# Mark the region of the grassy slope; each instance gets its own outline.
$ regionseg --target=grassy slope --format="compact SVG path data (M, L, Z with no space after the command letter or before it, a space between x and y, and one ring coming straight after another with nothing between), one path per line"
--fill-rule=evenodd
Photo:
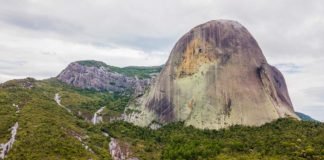
M10 81L0 87L0 143L7 141L10 135L9 129L17 120L19 124L17 139L13 148L9 153L8 159L110 159L108 148L109 138L103 136L101 131L106 131L112 136L131 146L132 155L144 159L268 159L324 159L324 123L308 122L301 122L288 119L284 119L259 127L244 127L236 126L229 129L217 131L200 130L189 127L184 127L182 123L176 123L168 125L156 131L138 127L123 122L105 123L94 126L89 122L94 112L102 106L106 106L104 113L107 120L109 116L115 116L121 113L129 100L129 96L116 95L105 92L97 92L89 90L80 90L65 85L53 79L42 81L29 80ZM62 104L71 109L73 116L55 103L54 98L55 93L59 93L62 97ZM74 136L76 135L83 137L83 140L95 153L85 150L81 143ZM17 114L13 102L21 107L21 112ZM26 84L33 84L31 89L26 88ZM81 116L77 116L79 111L83 112Z
M70 114L61 107L58 106L54 100L54 95L58 92L63 96L72 99L62 98L62 104L67 102L73 111L78 108L83 109L83 104L87 104L94 103L93 108L87 112L92 113L105 101L101 99L103 93L89 93L76 90L66 86L54 80L40 81L35 81L31 80L34 87L30 89L23 87L23 84L30 80L16 80L5 83L0 90L0 113L1 121L0 126L1 138L1 142L5 142L10 135L9 129L17 120L19 124L17 139L14 148L9 152L8 159L87 159L91 158L96 159L109 158L108 147L109 139L104 137L99 129L79 117ZM84 143L91 147L95 154L85 150L81 143L77 140L76 135L84 138ZM20 113L15 113L16 109L11 104L19 104L21 109ZM100 139L100 143L94 143L93 138ZM94 97L88 96L90 94ZM112 96L108 94L107 97Z
M87 66L101 67L105 67L108 68L113 71L119 73L129 76L136 76L139 78L150 78L150 74L157 73L161 72L162 66L154 66L148 67L142 66L132 66L120 68L121 67L110 66L102 62L98 61L91 60L87 60L85 61L78 61L79 64Z

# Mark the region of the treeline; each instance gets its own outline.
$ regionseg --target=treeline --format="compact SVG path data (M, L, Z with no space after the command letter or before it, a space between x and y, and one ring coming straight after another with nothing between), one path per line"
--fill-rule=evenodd
M303 122L290 119L280 119L274 122L266 124L260 127L254 127L234 126L228 129L216 130L201 130L190 127L186 127L180 122L167 125L160 129L155 131L145 128L140 128L124 122L120 122L108 125L104 127L111 135L127 142L134 146L133 148L140 158L147 159L151 158L160 159L168 159L172 160L179 159L193 160L200 159L229 159L233 158L252 159L324 159L324 124L315 122Z

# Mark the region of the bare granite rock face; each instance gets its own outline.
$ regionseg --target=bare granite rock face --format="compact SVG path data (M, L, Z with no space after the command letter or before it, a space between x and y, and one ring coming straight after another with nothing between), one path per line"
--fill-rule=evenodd
M109 67L103 66L94 66L84 65L78 62L73 62L57 76L57 79L68 84L78 88L87 89L94 89L98 91L105 91L103 90L115 92L134 91L135 96L139 96L143 94L145 90L145 88L151 84L152 79L148 78L140 79L135 76L127 76L123 74L112 71ZM101 61L97 63L102 63Z
M176 121L184 121L186 125L191 125L198 128L218 129L237 124L253 126L258 126L282 117L291 117L298 118L293 109L284 78L278 69L268 64L263 54L256 41L248 31L247 29L237 22L228 20L213 20L195 27L183 36L175 45L166 64L150 89L145 95L139 98L132 104L128 108L136 111L125 116L125 120L140 126L148 126L153 122L166 123Z

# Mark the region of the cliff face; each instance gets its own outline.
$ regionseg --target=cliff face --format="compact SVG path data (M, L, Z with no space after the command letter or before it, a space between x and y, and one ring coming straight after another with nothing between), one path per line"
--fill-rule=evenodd
M92 64L85 64L86 61L81 61L79 62L74 62L68 65L68 67L61 72L57 77L57 79L68 84L79 88L86 89L94 89L98 91L102 91L105 90L115 92L122 92L130 90L135 92L135 95L138 96L144 93L145 88L151 84L152 78L144 78L140 79L136 76L129 76L115 71L108 66L101 62L89 61Z
M294 112L292 104L289 97L285 81L279 70L268 64L257 43L247 29L237 22L226 20L209 21L194 28L184 35L175 45L166 64L157 79L156 82L145 95L129 106L130 109L140 111L126 116L126 120L141 126L147 126L154 122L166 123L174 121L185 121L185 125L192 125L198 128L209 128L214 129L223 128L234 124L253 125L260 125L282 117L290 116L297 118Z

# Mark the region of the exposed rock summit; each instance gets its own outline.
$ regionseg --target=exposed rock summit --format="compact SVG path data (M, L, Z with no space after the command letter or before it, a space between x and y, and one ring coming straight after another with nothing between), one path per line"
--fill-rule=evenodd
M138 111L126 116L126 120L141 126L148 126L154 122L165 123L176 121L184 121L186 125L190 125L200 128L218 129L237 124L258 126L276 119L283 117L297 117L295 113L289 96L284 78L278 69L268 64L263 54L256 41L244 26L237 22L228 20L213 20L195 27L183 36L175 45L166 64L150 89L145 95L129 106L129 109Z

